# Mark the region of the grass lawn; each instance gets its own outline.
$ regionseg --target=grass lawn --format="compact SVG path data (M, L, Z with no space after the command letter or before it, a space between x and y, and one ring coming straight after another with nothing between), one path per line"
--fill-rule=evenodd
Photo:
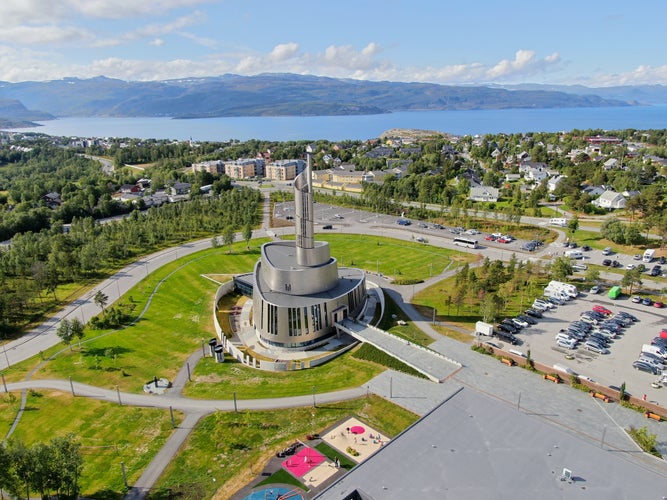
M137 323L122 330L112 332L86 331L87 340L79 347L74 345L72 351L59 349L61 353L37 372L33 378L72 378L77 381L105 387L119 386L124 391L141 392L144 383L155 376L173 379L189 355L214 335L212 315L213 306L212 301L218 284L207 277L224 280L232 274L250 271L258 258L260 241L255 241L250 250L245 250L245 243L234 244L232 255L227 253L227 247L210 249L177 260L156 271L140 282L123 297L122 303L134 305L134 315L139 315L154 292L145 314Z
M199 362L193 372L192 377L193 383L187 385L183 393L188 397L206 399L232 399L235 391L237 399L276 398L289 396L308 395L314 393L327 392L360 386L383 371L384 367L369 363L358 362L349 351L326 364L309 369L287 372L270 372L258 370L248 367L228 357L225 363L216 363L210 356Z
M434 339L427 335L410 321L408 317L389 296L385 292L385 313L378 327L395 335L415 343L419 345L426 346L434 342ZM406 324L398 324L399 320Z
M85 467L80 481L83 496L89 497L107 491L122 493L124 489L121 462L125 465L128 483L133 484L163 445L172 432L170 412L164 410L123 406L49 390L28 392L26 410L11 438L29 446L39 442L46 442L55 437L73 433L80 444ZM0 398L0 434L3 438L13 422L22 396L18 393L3 394ZM175 424L179 424L183 416L175 412Z
M263 412L217 413L203 419L160 479L156 487L163 490L170 489L174 493L195 491L199 498L229 498L233 493L247 484L260 474L264 466L275 453L297 439L304 440L307 434L320 433L345 418L355 416L386 435L393 437L417 420L418 416L379 397L372 396L314 408L298 408Z
M422 280L441 273L452 265L460 265L466 262L472 262L477 256L468 253L416 243L368 235L340 234L331 233L317 239L324 239L330 243L331 255L339 260L339 265L360 268L372 273L377 273L403 280Z

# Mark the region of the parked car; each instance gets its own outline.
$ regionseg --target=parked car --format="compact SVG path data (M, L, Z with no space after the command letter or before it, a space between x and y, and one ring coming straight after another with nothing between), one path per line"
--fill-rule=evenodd
M333 227L332 225L326 225L322 226L322 229L326 230L330 230L334 228Z
M653 304L654 307L658 308L662 308L664 304L660 301L655 301Z
M538 310L534 309L530 308L532 309L527 309L525 312L526 314L535 318L542 318L543 316L542 312Z
M500 325L504 326L512 333L516 333L521 329L516 325L515 325L511 319L503 319L500 324Z
M609 354L609 349L600 345L588 341L584 344L584 348L587 350L601 354Z
M641 303L642 299L641 297L635 295L631 298L631 302L636 303Z
M590 251L591 251L591 247L588 245L583 245L581 248L582 250L587 252Z
M650 306L653 305L653 300L647 297L642 300L642 304L646 306Z
M516 325L521 328L525 328L530 326L530 324L526 321L522 319L519 317L516 317L511 319L511 321Z
M602 287L598 285L594 285L589 291L589 293L593 294L597 294L601 292L602 291Z
M518 344L519 342L518 338L511 333L501 330L496 331L496 335L498 338L508 342L514 345Z
M617 314L625 317L626 317L630 319L634 322L638 322L639 320L636 316L626 311L621 311Z
M562 347L568 349L576 349L577 345L577 343L575 339L569 340L560 339L556 341L556 344L560 347Z
M659 370L658 370L651 365L645 362L641 361L634 361L632 366L636 369L642 371L655 375L659 374Z
M642 257L641 254L635 254L633 257L634 260L641 260Z
M485 240L490 241L496 241L497 238L495 236L491 235L487 235L485 238Z
M621 266L621 265L617 260L613 260L611 266L615 268L617 268Z
M503 332L508 334L512 334L516 333L517 329L512 326L506 324L500 323L496 325L495 329L499 332Z
M602 265L605 266L611 266L612 262L611 259L605 259L602 261Z
M516 316L520 319L531 325L535 325L538 323L536 319L527 314L523 314L518 316Z
M601 313L607 316L611 315L612 311L605 307L601 305L595 304L592 308L593 311Z

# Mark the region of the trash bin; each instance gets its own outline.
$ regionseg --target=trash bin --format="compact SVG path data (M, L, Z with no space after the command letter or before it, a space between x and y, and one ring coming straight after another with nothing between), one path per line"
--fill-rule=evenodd
M217 338L213 338L208 341L209 346L210 354L213 358L215 355L215 354L214 350L217 344Z
M222 345L218 345L214 347L214 354L216 362L221 363L225 362L224 361L224 349Z

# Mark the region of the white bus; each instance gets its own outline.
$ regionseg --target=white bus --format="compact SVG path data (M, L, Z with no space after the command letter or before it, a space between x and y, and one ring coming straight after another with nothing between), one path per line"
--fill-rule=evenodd
M566 227L567 225L567 219L565 218L551 218L549 223L550 225L554 225L562 227Z
M453 243L456 245L463 246L468 248L472 248L474 249L478 247L477 240L469 238L461 237L457 237L453 239Z

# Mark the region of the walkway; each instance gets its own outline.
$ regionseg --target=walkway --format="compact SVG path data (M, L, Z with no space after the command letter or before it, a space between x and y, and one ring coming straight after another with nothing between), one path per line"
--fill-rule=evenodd
M424 375L433 381L438 383L443 381L457 370L461 368L461 364L437 352L413 343L365 323L355 321L348 318L336 324L335 326L359 340L367 343L403 362Z

